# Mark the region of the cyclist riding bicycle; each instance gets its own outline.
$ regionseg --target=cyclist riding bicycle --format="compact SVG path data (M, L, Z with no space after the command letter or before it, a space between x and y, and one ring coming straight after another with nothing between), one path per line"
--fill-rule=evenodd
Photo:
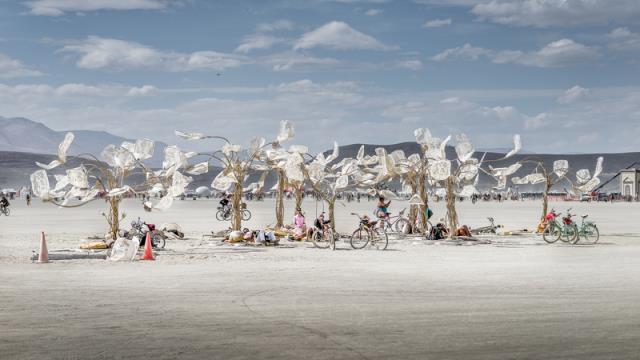
M325 220L325 216L324 218L325 213L323 212L315 219L314 224L315 229L316 229L322 233L323 231L327 229L329 223L330 225L331 221L332 220Z
M225 193L219 203L220 206L223 211L228 212L230 211L230 199L229 201L230 195L226 194Z
M10 204L6 197L3 194L0 200L0 209L3 211L10 206Z

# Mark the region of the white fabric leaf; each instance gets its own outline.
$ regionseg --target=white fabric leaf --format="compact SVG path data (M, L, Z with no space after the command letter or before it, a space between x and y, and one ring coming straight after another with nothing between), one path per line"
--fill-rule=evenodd
M333 161L338 158L339 154L339 147L337 142L334 142L333 150L331 155L330 155L326 158L326 162L327 164Z
M211 185L212 188L219 191L226 191L236 182L234 178L229 176L225 176L224 172L220 172L214 179Z
M53 175L56 180L56 184L53 190L53 191L57 192L60 191L69 185L69 178L65 175Z
M67 132L63 140L59 145L58 150L58 159L61 163L65 163L66 161L66 155L69 148L74 139L74 134L70 132Z
M410 205L418 205L416 206L424 205L424 203L420 197L416 194L414 194L410 199L408 203Z
M475 151L475 149L468 138L466 134L460 134L456 136L456 142L455 150L458 157L461 163L465 163L468 159L469 160Z
M125 185L125 186L117 188L111 189L107 194L108 197L117 197L123 195L132 190L128 185Z
M477 176L479 168L478 161L477 159L469 159L466 163L462 164L459 168L459 174L458 179L466 181L471 181Z
M264 138L260 137L258 138L253 138L250 143L249 146L249 156L252 156L257 157L257 155L261 150L267 141Z
M38 170L30 175L31 184L34 195L44 200L49 199L49 194L50 188L48 176L45 170Z
M432 138L431 134L429 130L425 128L419 128L415 130L414 129L414 134L417 143L422 145L426 145L429 143L429 139Z
M347 175L343 175L337 178L335 183L334 190L339 190L344 189L348 186L349 180Z
M308 147L303 145L291 145L289 148L289 152L301 154L307 154L309 151Z
M293 137L295 133L294 129L294 125L291 121L287 120L284 120L280 122L280 128L278 136L276 142L281 143L290 139L293 138Z
M163 163L163 169L169 170L169 174L187 165L187 160L183 153L177 146L173 145L165 147L164 153L165 157Z
M173 175L172 184L168 191L168 194L172 194L174 196L178 196L184 193L187 186L193 179L189 177L183 175L177 171Z
M149 191L148 189L148 193L153 194L157 194L165 191L165 190L164 186L160 183L155 183Z
M147 139L138 139L135 144L133 153L135 158L139 160L145 160L150 158L153 156L155 145L153 140Z
M586 184L591 178L590 171L587 169L581 169L576 172L576 178L577 182L581 185Z
M499 190L503 190L506 188L507 178L506 176L501 176L497 178L498 182L494 189Z
M36 165L45 170L51 170L61 165L61 162L58 160L53 160L48 164L44 164L37 162L36 161Z
M569 168L569 164L567 160L555 160L553 166L553 172L560 178L565 177L568 172Z
M199 154L197 153L199 152L189 151L191 152L186 152L184 153L184 157L188 159L193 157Z
M513 139L514 141L514 148L505 155L505 158L509 158L514 155L521 151L522 147L520 135L519 134L515 134Z
M447 179L451 174L451 162L448 160L437 160L429 162L429 174L432 179L438 181L442 181Z
M364 153L365 149L364 145L361 145L357 154L356 159L359 161L363 160L364 157Z
M286 162L284 167L285 175L290 181L300 182L304 182L304 175L302 169L303 160L302 155L295 153L289 155Z
M66 171L68 181L73 187L81 189L85 189L89 188L88 179L87 173L84 167L80 166L80 167L73 168Z
M199 175L204 174L208 172L208 168L209 162L205 161L192 166L186 172L191 175Z
M175 130L175 135L181 138L188 140L197 140L206 138L206 135L201 133L194 132L188 133Z
M600 179L598 177L594 177L581 186L576 187L580 192L585 193L593 191L600 183Z
M226 144L222 147L222 151L225 155L230 156L233 154L231 153L237 153L241 151L241 146L236 144Z
M166 194L165 196L161 198L159 202L155 205L154 204L153 208L159 210L164 210L169 209L172 205L174 201L174 196L171 194Z
M457 195L460 197L469 198L475 195L479 194L479 192L474 185L464 185L462 189Z
M603 168L603 157L598 157L596 164L595 170L594 171L593 178L599 177L602 172Z

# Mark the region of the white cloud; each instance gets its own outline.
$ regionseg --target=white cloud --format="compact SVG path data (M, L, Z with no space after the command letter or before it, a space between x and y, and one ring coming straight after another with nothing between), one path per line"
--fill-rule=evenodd
M293 30L295 26L294 22L288 20L279 20L269 23L262 23L257 25L256 30L259 32L269 32L281 30Z
M358 50L389 50L392 48L385 45L374 38L358 31L354 29L344 22L336 21L332 21L316 29L302 35L302 37L296 41L294 49L307 49L319 47L341 50L357 49Z
M563 104L567 104L582 100L589 96L589 89L584 88L577 85L567 90L566 90L564 94L557 98L557 102Z
M636 0L494 0L487 2L479 3L473 7L472 12L481 19L496 23L518 26L551 27L559 27L593 25L602 25L610 23L638 23L640 19L640 2Z
M415 71L421 70L423 67L423 63L419 60L416 59L412 60L402 60L398 61L395 63L395 67L398 68L410 70Z
M524 123L524 128L527 130L533 130L541 128L548 125L550 123L549 122L547 118L549 116L545 113L541 113L537 115L532 117L527 118Z
M218 71L228 68L238 67L251 61L243 56L212 51L201 51L190 53L182 53L167 51L162 51L133 42L128 41L91 36L83 41L65 46L59 51L77 54L79 58L76 63L78 67L89 69L129 70L134 69L159 70L176 72L200 70L207 70Z
M36 70L32 69L28 67L20 61L0 53L0 78L13 78L22 77L39 76L43 74Z
M370 17L376 16L382 13L383 11L380 9L375 9L373 8L368 10L364 13L368 16L372 16Z
M31 13L35 15L50 16L60 16L67 12L83 12L103 10L158 10L167 8L172 3L177 3L177 1L163 0L35 0L33 1L26 1L25 4L29 8Z
M500 64L512 63L521 65L545 68L552 67L561 67L591 61L600 57L599 52L594 48L575 42L570 39L562 39L548 44L540 50L526 52L518 50L507 50L497 51L473 46L469 44L459 47L448 49L430 58L435 61L443 61L452 58L460 58L476 60L482 57L490 59L493 63Z
M448 19L438 19L430 20L424 23L422 27L429 28L434 28L448 26L452 24L452 19L450 18L446 18Z
M336 59L328 57L316 57L289 51L291 52L285 52L273 54L261 57L257 59L257 63L271 66L273 71L284 71L297 69L301 70L319 66L334 66L339 64L341 62Z
M158 89L154 86L148 85L144 85L140 87L133 87L127 92L127 96L138 97L147 96L152 95L158 91Z
M244 37L242 42L235 50L234 52L247 53L253 50L260 49L269 49L274 45L283 42L284 40L279 38L267 35L261 34L255 34Z
M627 27L623 28L617 28L611 31L608 35L610 42L608 45L611 49L619 51L640 51L640 33L635 33L631 31Z

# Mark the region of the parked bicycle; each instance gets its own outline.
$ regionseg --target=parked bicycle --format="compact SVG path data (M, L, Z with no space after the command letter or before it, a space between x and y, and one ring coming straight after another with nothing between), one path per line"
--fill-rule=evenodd
M502 225L495 225L495 221L493 217L489 217L487 218L490 223L490 225L473 229L472 228L471 233L475 235L484 234L496 234L498 229L502 227Z
M334 251L336 248L336 238L335 240L336 235L330 226L325 226L321 229L314 226L311 237L314 245L318 248L325 249L330 248Z
M596 244L599 240L600 234L599 236L599 231L595 223L590 221L586 221L587 215L581 215L582 220L581 224L577 228L577 234L576 238L573 243L576 244L583 238L591 244Z
M399 214L393 216L389 215L387 218L379 218L380 224L388 232L394 232L398 234L405 234L409 229L410 222L404 215L406 208L397 213Z
M9 216L10 214L10 208L8 206L4 206L0 208L0 213L6 215L4 216Z
M577 235L578 229L571 219L570 208L567 212L567 216L562 217L562 223L558 219L562 213L556 213L553 208L550 213L546 215L545 219L547 223L543 231L543 240L548 243L554 243L560 240L564 242L573 243Z
M377 226L379 221L372 221L355 213L350 214L359 217L359 226L352 234L350 238L350 243L353 249L362 249L369 244L374 248L381 250L385 250L388 245L388 236L383 227Z

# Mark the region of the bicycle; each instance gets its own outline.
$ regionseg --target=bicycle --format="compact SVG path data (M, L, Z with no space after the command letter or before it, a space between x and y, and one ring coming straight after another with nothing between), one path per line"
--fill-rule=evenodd
M489 217L487 218L490 223L490 225L473 229L471 232L473 234L496 234L498 229L502 227L502 225L495 225L495 221L493 217Z
M352 234L350 238L350 245L355 249L362 249L369 244L379 250L385 250L388 245L388 236L383 227L376 227L379 221L371 221L367 218L364 218L354 212L350 214L359 217L359 226Z
M0 213L4 214L5 216L9 216L10 214L10 210L8 206L5 206L0 209Z
M404 215L406 208L397 213L399 215L392 216L390 215L384 218L377 217L381 223L381 226L384 226L385 229L400 234L404 234L406 227L410 224L408 219L404 217ZM378 215L376 211L376 216Z
M227 207L219 206L215 216L218 221L231 221L233 214L232 207ZM251 212L246 208L246 204L242 203L241 218L243 221L247 221L251 219Z
M314 246L321 249L325 249L330 248L335 251L336 247L336 243L335 236L336 236L331 227L326 226L324 229L321 229L314 227L311 237Z
M581 224L577 228L577 234L576 238L572 244L576 244L583 238L586 240L590 241L591 244L596 244L599 240L600 235L597 226L593 222L584 220L589 216L587 215L581 215L582 220Z
M543 231L543 240L548 243L554 243L560 240L572 244L577 236L578 229L571 219L570 208L567 212L567 216L563 217L561 224L557 219L561 213L557 213L552 209L550 213L547 215L548 219L547 220L548 222Z

